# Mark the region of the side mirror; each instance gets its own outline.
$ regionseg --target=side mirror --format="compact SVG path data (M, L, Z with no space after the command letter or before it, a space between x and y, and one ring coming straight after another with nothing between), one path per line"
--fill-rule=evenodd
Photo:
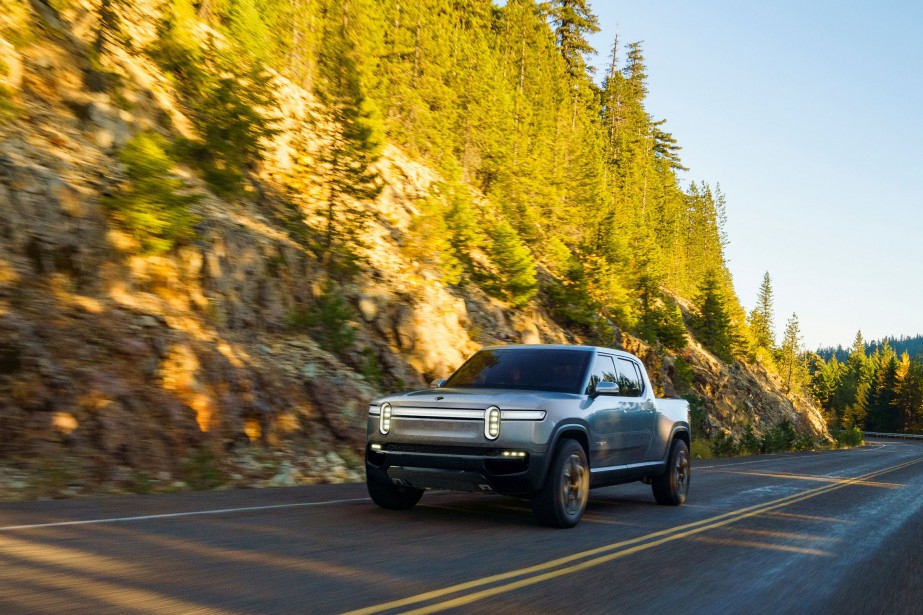
M430 383L430 387L433 388L442 388L446 381L444 378L437 378Z
M593 397L605 395L610 396L615 396L619 395L620 389L619 385L615 382L601 381L596 384L593 394Z

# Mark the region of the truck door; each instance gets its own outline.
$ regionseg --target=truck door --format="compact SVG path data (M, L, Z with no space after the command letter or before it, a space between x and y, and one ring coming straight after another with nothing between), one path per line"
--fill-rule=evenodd
M596 358L585 393L589 396L587 408L588 412L587 421L589 427L591 467L596 469L607 468L616 465L617 442L616 438L623 398L605 395L593 396L596 385L600 382L618 382L618 374L613 356L600 354Z
M657 419L655 405L649 392L644 390L644 380L641 374L642 367L636 361L619 356L616 361L618 373L619 394L622 401L622 410L619 421L618 448L619 452L616 465L626 465L644 462L651 444Z

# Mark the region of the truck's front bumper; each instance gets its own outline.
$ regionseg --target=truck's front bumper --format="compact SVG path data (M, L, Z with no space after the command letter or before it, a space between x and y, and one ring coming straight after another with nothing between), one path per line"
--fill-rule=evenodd
M392 442L378 443L371 442L366 447L366 473L378 480L387 480L397 484L418 488L445 489L463 491L492 492L510 495L524 495L540 489L545 474L547 457L544 453L537 453L514 449L401 444Z

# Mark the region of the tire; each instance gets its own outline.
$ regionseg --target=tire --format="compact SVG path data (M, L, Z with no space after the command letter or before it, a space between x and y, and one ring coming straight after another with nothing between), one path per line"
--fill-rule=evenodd
M658 504L665 505L680 506L684 504L689 488L691 476L691 467L688 447L684 441L678 439L673 441L667 465L667 470L663 475L652 478L652 488L654 497Z
M372 501L380 507L392 510L407 510L412 508L419 502L424 490L414 488L395 485L387 479L387 474L383 478L376 476L377 473L367 471L367 488Z
M574 440L565 439L559 445L542 488L532 495L531 502L534 515L540 523L551 527L566 528L574 527L580 520L585 510L588 498L590 474L586 454L582 446Z

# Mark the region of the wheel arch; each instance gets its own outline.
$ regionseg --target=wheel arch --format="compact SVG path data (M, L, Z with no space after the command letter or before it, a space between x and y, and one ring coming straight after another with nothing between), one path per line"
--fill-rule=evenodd
M589 439L587 427L580 423L567 423L558 426L553 435L548 450L548 457L552 457L557 448L563 439L572 439L577 441L583 448L589 462L590 458Z
M689 431L685 426L679 426L673 429L667 453L669 456L669 451L672 446L672 442L678 439L683 441L686 445L687 449L691 450L691 439Z

